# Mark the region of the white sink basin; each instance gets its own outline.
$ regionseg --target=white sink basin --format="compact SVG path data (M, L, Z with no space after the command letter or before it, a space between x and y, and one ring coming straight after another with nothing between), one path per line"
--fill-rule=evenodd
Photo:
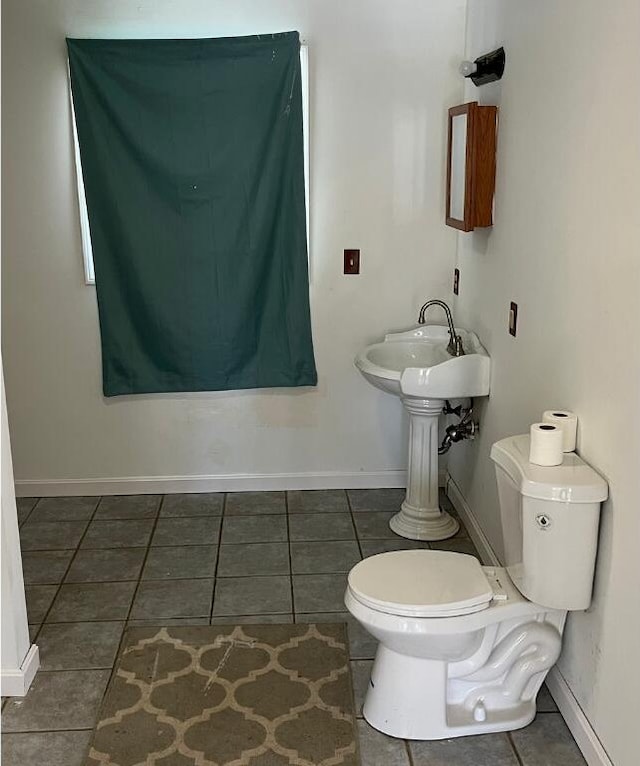
M447 327L436 325L423 325L405 332L388 334L383 342L368 346L355 358L355 365L372 385L403 398L448 399L483 396L489 394L490 358L475 333L456 327L456 332L461 336L465 355L458 357L451 356L447 350L449 335Z

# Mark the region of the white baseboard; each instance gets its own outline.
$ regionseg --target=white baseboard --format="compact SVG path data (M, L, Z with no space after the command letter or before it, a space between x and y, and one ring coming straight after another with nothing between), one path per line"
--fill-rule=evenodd
M406 470L390 470L373 472L326 472L274 474L240 474L193 476L163 476L52 480L16 480L16 497L80 496L87 495L157 494L286 490L389 488L406 487ZM445 477L443 473L441 483L443 487Z
M479 554L484 565L501 566L500 562L492 547L456 483L448 473L445 482L445 491L450 500L465 526Z
M26 695L40 665L38 645L32 644L20 668L7 670L3 668L0 674L0 686L2 697L22 697Z
M549 672L546 679L546 684L586 761L589 766L613 766L613 764L562 674L556 665Z
M557 666L554 666L549 672L546 679L547 686L578 746L588 766L613 766L605 750L590 723ZM461 491L451 476L447 474L445 489L446 493L466 527L484 563L488 565L501 566L500 562Z

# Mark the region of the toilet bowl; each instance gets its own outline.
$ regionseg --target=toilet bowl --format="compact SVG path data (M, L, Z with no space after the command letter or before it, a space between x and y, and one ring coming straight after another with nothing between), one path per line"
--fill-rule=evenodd
M406 550L379 554L360 561L349 573L345 602L348 610L379 643L362 713L371 726L389 735L409 739L436 739L516 729L529 724L536 714L536 694L561 651L562 635L568 610L586 608L590 603L600 503L607 495L607 484L575 454L566 455L562 466L540 468L528 463L528 437L510 437L493 446L492 457L496 463L507 567L482 567L475 557L459 553L431 550Z

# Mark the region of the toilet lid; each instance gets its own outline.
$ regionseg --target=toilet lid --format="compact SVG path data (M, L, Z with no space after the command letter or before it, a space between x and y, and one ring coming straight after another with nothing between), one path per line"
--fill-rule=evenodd
M356 565L349 574L348 582L353 595L362 603L378 611L405 616L422 617L453 616L470 613L486 608L493 597L493 590L478 560L473 556L453 552L429 550L404 550L378 554L365 559Z

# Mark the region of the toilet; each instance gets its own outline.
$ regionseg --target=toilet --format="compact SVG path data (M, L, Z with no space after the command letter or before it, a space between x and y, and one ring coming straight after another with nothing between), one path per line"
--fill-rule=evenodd
M364 717L374 728L393 737L428 740L511 730L530 724L536 713L536 696L548 672L559 657L567 611L585 609L590 605L596 553L600 506L609 493L605 480L575 453L565 453L562 465L546 468L529 463L529 435L509 437L494 444L490 453L496 469L506 567L482 566L474 556L438 550L404 550L379 554L360 561L349 573L345 601L348 610L379 643L363 708Z

